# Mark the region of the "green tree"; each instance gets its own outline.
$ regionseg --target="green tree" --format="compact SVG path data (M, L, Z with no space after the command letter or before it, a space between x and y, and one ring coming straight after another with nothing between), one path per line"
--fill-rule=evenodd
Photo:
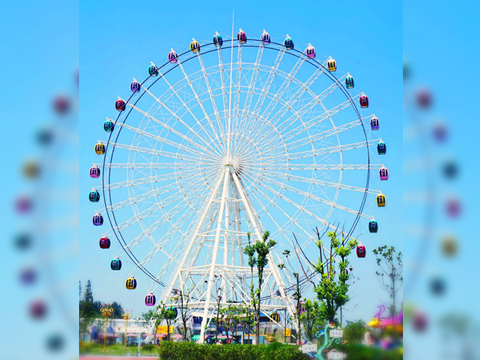
M178 307L182 321L183 327L183 331L184 339L187 340L187 322L190 317L188 309L188 305L191 299L189 294L185 293L181 290L175 290L175 293L173 297L173 300L178 303Z
M157 307L157 311L159 312L160 318L166 322L167 326L167 340L170 341L170 327L173 321L176 319L177 315L175 308L171 307L167 307L162 303L158 306Z
M252 311L252 307L247 304L245 305L241 305L240 311L242 315L240 319L240 324L242 325L244 334L247 334L247 339L251 338L250 337L250 331L256 315L256 311Z
M251 272L250 296L251 298L251 306L253 309L253 315L251 312L249 307L248 311L248 315L252 315L251 319L255 328L256 328L257 318L257 302L255 293L254 278L254 269L256 265L255 248L250 242L250 233L247 233L248 240L249 244L244 248L244 252L248 258L248 264L250 268Z
M391 317L396 315L396 299L398 291L403 287L403 255L401 251L397 253L395 247L385 245L372 250L376 257L377 264L381 271L376 271L376 275L380 282L382 287L388 294L391 300L389 308Z
M300 280L299 273L294 272L296 273L293 273L295 280L295 291L293 294L293 298L296 302L296 309L293 320L297 322L297 327L298 331L297 336L297 343L300 347L301 343L301 322L302 306L301 299Z
M252 282L251 287L252 302L256 309L256 318L255 322L256 328L256 343L259 344L260 326L261 305L260 301L263 282L264 270L268 263L268 254L270 253L270 249L276 245L276 241L269 239L270 233L265 230L262 241L257 241L252 245L250 245L250 233L247 234L249 244L244 248L244 252L248 257L248 262L251 269ZM256 264L257 269L258 283L258 288L254 291L253 278L253 268ZM256 297L255 303L252 301Z
M95 311L93 297L90 280L88 280L83 295L83 299L79 303L79 330L81 334L85 334L89 326L93 324L97 315Z
M356 322L347 321L347 325L344 328L344 337L347 342L351 344L357 344L362 343L364 335L366 331L365 323L361 320L354 321Z
M143 319L145 320L144 327L146 327L150 332L151 330L152 322L154 327L152 332L154 336L154 344L156 344L157 332L157 327L161 325L162 319L161 314L160 316L159 306L156 307L158 308L154 310L152 309L147 312L142 314Z
M114 310L114 311L111 318L114 319L123 319L122 314L124 311L123 306L119 303L115 301L111 304L111 306Z
M328 232L327 235L330 240L329 251L327 251L319 233L317 229L317 239L316 243L319 250L319 258L315 268L320 275L321 281L313 286L320 304L320 317L331 323L335 323L335 317L338 309L349 301L348 291L349 287L347 283L349 276L347 270L349 263L348 258L352 251L359 243L354 239L347 242L344 238L338 239L336 232Z
M321 317L320 312L320 305L317 301L308 299L304 299L304 305L303 303L304 312L300 316L301 323L303 326L307 339L311 341L315 338L315 333L318 331L323 329L326 324L326 320Z
M241 322L241 307L236 306L230 303L229 303L227 307L220 309L220 316L226 332L227 340L228 342L229 338L229 332L234 330L233 329Z

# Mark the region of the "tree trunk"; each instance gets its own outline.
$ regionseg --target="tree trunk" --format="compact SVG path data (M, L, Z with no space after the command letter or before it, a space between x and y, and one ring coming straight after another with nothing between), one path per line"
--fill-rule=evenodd
M261 289L262 283L261 285L262 280L259 274L259 288L257 300L257 312L256 335L256 342L257 346L259 344L260 330L260 303L261 293Z
M393 317L395 316L396 308L395 294L396 290L395 285L395 278L392 273L392 307L390 311L391 312L391 316Z

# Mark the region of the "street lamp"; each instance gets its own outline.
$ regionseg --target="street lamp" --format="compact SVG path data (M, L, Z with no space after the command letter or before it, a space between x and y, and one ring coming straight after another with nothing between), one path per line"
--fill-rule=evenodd
M124 350L126 350L127 342L127 331L128 321L133 315L133 310L125 310L124 314L123 312L122 315L122 316L125 321L125 337Z
M100 310L103 318L104 317L105 318L104 333L104 345L103 352L107 351L106 350L106 344L107 330L107 326L108 318L111 317L114 311L115 310L111 307L111 304L105 304L104 307L100 308Z
M217 290L217 311L216 328L216 335L215 340L218 340L218 329L219 313L220 303L222 299L222 289L220 286Z

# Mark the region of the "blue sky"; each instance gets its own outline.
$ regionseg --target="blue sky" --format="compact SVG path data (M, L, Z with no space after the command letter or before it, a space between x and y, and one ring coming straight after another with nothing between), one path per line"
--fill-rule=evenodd
M235 10L235 28L240 27L253 37L258 37L263 29L267 29L275 41L282 41L288 32L301 49L311 42L320 56L333 55L342 69L354 74L357 87L369 94L372 111L382 120L381 137L388 145L388 156L381 160L388 166L391 176L390 181L379 184L388 198L388 207L380 212L373 206L374 214L381 224L381 232L364 240L369 250L384 244L392 244L401 249L401 223L395 220L401 216L402 106L402 22L400 5L385 6L382 2L372 2L367 6L356 2L320 4L315 3L281 6L272 1L258 3L251 1L228 5L215 2L168 2L160 6L119 1L114 4L85 1L80 4L81 33L80 38L81 102L80 119L80 271L82 284L91 279L95 298L104 301L118 301L138 315L147 310L143 303L143 299L150 285L140 282L136 291L126 291L124 281L130 269L115 274L108 268L112 253L118 251L118 243L113 245L114 250L102 251L97 247L101 231L91 225L91 217L97 206L87 201L87 195L95 181L88 176L88 168L99 159L92 150L96 140L105 138L102 125L106 116L116 116L113 104L118 96L126 97L130 95L129 85L133 77L143 79L150 61L161 64L172 46L179 52L187 49L193 36L200 42L209 42L215 31L225 34L231 34L232 14ZM381 292L374 274L376 264L371 254L364 260L352 259L356 275L362 279L355 286L356 296L350 305L360 304L355 309L344 313L345 319L369 318L374 315L377 306L386 296Z
M0 155L2 161L9 170L9 176L2 176L2 187L10 189L5 195L2 202L2 239L4 260L0 266L6 291L0 299L2 321L13 325L2 329L2 337L7 357L13 359L33 357L40 359L51 359L56 357L45 346L47 337L58 333L63 334L66 348L56 356L75 355L78 351L77 333L78 263L76 248L78 207L75 197L78 186L76 170L78 163L77 114L75 97L78 91L76 84L76 75L78 67L78 2L51 1L42 3L28 1L21 4L13 2L3 3L0 26L3 35L0 45L4 54L0 61L2 83L11 85L0 89L0 99L2 118L0 136L5 150ZM35 136L41 127L55 125L71 137L65 145L57 152L47 158L52 161L43 170L48 169L47 182L29 181L24 178L21 168L27 159L47 160L46 154L41 155ZM41 203L46 205L47 211L35 211L33 216L19 216L12 205L19 194L31 194L37 206ZM13 237L25 229L40 232L39 223L46 226L45 237L34 237L34 245L30 250L21 252L13 246ZM74 98L73 109L69 116L59 119L54 113L52 107L53 97L60 93ZM47 317L42 320L32 320L28 308L33 299L44 299L48 307ZM26 266L32 267L37 273L38 281L30 286L20 284L20 270ZM67 172L53 164L64 160L71 166ZM65 227L50 226L59 223L59 219L72 221ZM28 333L28 347L24 346L25 338L17 335L21 332ZM65 195L61 198L56 197L61 191Z
M405 114L405 128L412 129L421 121L429 130L432 123L442 121L448 129L448 139L444 144L432 143L429 132L415 142L405 142L404 165L418 157L418 143L427 143L432 166L408 178L404 185L412 189L425 190L425 173L431 171L430 176L433 180L435 201L432 205L434 216L431 226L433 232L428 249L421 257L424 270L419 274L409 268L405 268L406 281L415 277L419 279L415 292L404 299L414 305L428 316L431 331L421 334L406 331L406 337L416 358L434 358L445 353L446 346L453 348L452 343L445 345L438 331L438 320L446 314L463 314L477 327L479 315L477 302L471 300L479 297L479 287L470 285L478 283L478 276L472 268L477 262L477 242L473 227L477 223L478 207L478 190L472 179L479 179L478 166L471 166L478 162L476 110L471 108L476 105L478 73L468 71L472 67L477 67L479 55L479 46L471 46L472 39L478 37L479 29L471 14L478 13L479 2L460 1L455 7L426 0L421 6L415 1L404 1L404 53L412 72L412 78L405 87L406 95L419 87L426 87L433 93L434 104L430 110L414 118L410 112ZM439 246L441 239L447 234L453 235L459 245L459 255L448 259L443 256ZM452 159L459 165L460 177L453 181L447 181L438 170L445 159ZM462 215L455 220L445 215L444 202L450 195L459 198L462 205ZM404 206L405 228L421 225L421 219L414 214L422 214L426 207L426 203L417 205L416 212L411 212L412 206ZM433 275L441 277L446 283L446 294L440 297L431 295L427 282ZM409 238L404 244L406 258L411 260L418 257L418 238ZM468 76L460 75L459 70L454 64L457 59L463 59L461 68L467 71ZM467 336L463 336L465 343L456 343L466 350ZM455 348L455 352L460 353L459 348Z

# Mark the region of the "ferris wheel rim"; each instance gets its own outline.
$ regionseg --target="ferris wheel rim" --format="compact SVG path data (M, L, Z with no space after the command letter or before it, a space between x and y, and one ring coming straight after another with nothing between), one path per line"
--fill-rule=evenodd
M350 238L360 219L367 199L370 182L370 167L371 161L367 134L362 117L352 97L335 75L330 72L326 67L315 59L309 58L302 52L294 48L286 51L284 45L273 41L270 43L279 47L268 46L262 43L261 39L250 39L248 40L259 43L254 45L248 44L240 44L237 39L226 39L223 43L236 42L239 44L232 44L231 48L259 48L261 47L279 52L283 51L288 54L302 60L319 69L339 88L347 99L351 104L361 124L365 139L367 155L367 170L365 190L363 198L356 216L347 234L346 239ZM139 269L155 282L165 288L165 284L161 281L146 268L141 263L130 249L128 244L125 240L121 231L117 229L118 225L115 212L109 208L112 206L111 189L108 187L108 200L110 204L107 204L107 198L105 195L105 168L108 167L108 184L110 184L111 174L111 167L105 165L112 164L116 146L112 146L110 153L110 162L107 161L107 157L108 149L114 132L109 134L105 149L102 166L102 190L106 213L110 224L111 229L123 250L136 266ZM213 44L214 48L202 52L202 56L216 51L221 53L223 47L216 47L213 42L201 45L202 49L207 48ZM158 81L180 65L176 64L160 75L148 86L148 90ZM133 109L132 107L125 112L122 124L125 124ZM146 91L143 91L133 103L134 107L141 99ZM120 111L115 120L115 125L120 122L123 114ZM182 61L185 63L201 55L195 54ZM117 144L123 125L117 133L113 144ZM159 70L171 64L169 60L160 66L155 68ZM124 103L129 105L131 100L136 94L132 93ZM152 76L150 75L141 82L142 87ZM178 55L178 58L192 52L188 50Z

